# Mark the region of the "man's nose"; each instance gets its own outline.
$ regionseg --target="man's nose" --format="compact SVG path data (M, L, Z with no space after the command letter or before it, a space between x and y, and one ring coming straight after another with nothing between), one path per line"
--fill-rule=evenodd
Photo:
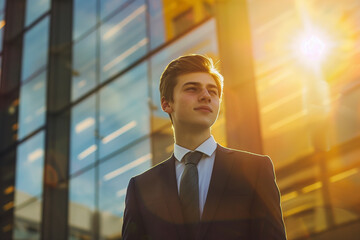
M203 89L200 94L200 100L203 101L205 100L206 101L210 102L211 100L211 96L208 90L207 89Z

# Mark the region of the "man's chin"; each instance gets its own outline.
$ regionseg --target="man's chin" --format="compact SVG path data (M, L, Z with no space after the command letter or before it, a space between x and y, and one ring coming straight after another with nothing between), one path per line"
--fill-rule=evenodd
M215 122L201 121L195 121L188 123L189 128L193 129L197 131L204 131L208 129L210 129L210 128L214 123Z

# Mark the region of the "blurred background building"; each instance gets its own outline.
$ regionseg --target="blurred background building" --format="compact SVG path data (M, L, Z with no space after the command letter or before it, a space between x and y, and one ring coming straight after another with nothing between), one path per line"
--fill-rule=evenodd
M169 61L183 54L196 53L206 54L214 59L225 78L225 93L219 118L213 128L213 135L220 144L269 155L273 160L282 197L283 213L289 239L360 239L360 2L356 0L277 0L269 2L264 0L6 0L0 0L0 56L1 68L0 93L0 239L120 239L126 189L129 179L170 156L173 149L172 129L168 116L161 111L158 87L160 75Z

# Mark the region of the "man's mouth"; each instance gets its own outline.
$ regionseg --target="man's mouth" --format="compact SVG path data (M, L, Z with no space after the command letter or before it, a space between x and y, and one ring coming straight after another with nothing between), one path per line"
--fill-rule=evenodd
M196 110L207 111L212 112L212 109L210 107L206 106L201 106L193 109Z

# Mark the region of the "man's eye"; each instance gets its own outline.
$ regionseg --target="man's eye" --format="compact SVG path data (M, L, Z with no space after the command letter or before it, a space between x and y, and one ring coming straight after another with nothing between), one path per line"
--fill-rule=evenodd
M189 87L191 88L187 88L186 90L192 90L193 91L197 89L193 87Z
M213 90L212 90L209 92L215 95L219 94L216 92L218 91Z

